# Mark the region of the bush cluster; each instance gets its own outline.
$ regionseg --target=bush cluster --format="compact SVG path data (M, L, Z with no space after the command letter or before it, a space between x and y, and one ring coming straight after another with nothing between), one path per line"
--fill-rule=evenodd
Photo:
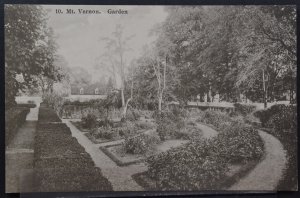
M149 157L147 160L148 164L148 173L150 177L156 181L156 189L163 190L180 190L184 191L189 190L206 190L219 189L216 184L220 183L225 176L225 173L228 169L224 160L224 159L219 157L212 147L213 145L208 141L203 141L197 140L187 145L169 150L158 155Z
M225 112L219 111L207 110L200 114L199 116L197 120L197 121L201 122L205 124L209 124L212 125L218 129L218 130L223 128L225 127L232 121L229 115Z
M157 128L157 132L161 140L164 141L164 140L176 137L176 134L180 133L180 132L185 126L185 118L187 115L187 113L185 109L177 107L175 107L171 109L168 109L159 113L157 111L154 115L155 120L156 118Z
M13 107L5 111L5 144L8 145L9 143L14 137L17 132L17 131L21 125L25 122L27 114L29 113L29 108L21 107Z
M87 114L86 116L82 117L81 122L82 120L82 126L85 128L91 129L96 127L97 125L97 117L93 114Z
M258 117L264 127L277 128L282 128L293 127L295 126L296 118L296 106L291 106L293 105L288 106L283 104L277 104L279 105L274 105L266 109L254 112L254 116Z
M158 137L154 135L142 134L132 137L126 138L124 143L123 146L124 149L126 153L135 154L145 154L150 151L153 150L154 146L160 141L159 137Z
M259 136L257 131L250 127L234 122L228 126L219 134L215 138L207 140L197 139L192 140L189 144L167 151L156 156L152 156L147 159L148 165L148 174L156 181L157 189L168 190L206 190L219 189L222 182L228 169L229 163L243 162L254 159L258 160L263 155L263 143Z
M112 140L118 138L120 136L119 131L115 130L113 129L115 128L107 127L100 127L93 129L91 132L91 134L94 138L99 139L103 139Z
M53 191L57 192L86 191L111 191L112 187L109 181L102 174L100 169L95 166L93 161L89 155L85 151L85 150L71 134L71 132L67 125L62 123L47 123L38 121L37 131L35 141L34 164L36 186L36 191ZM46 109L44 108L39 111L42 113L53 111L52 109Z
M242 115L245 116L253 112L254 110L255 112L256 106L247 104L248 105L239 103L234 103L234 106L235 110L237 113Z

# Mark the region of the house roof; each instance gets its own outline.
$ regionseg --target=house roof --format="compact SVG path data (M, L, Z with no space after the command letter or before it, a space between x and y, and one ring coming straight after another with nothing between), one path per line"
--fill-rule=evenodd
M71 95L102 95L106 93L104 93L105 91L105 86L104 88L103 84L99 83L93 83L95 84L81 86L79 85L72 84L71 87ZM83 94L80 94L80 89L83 89ZM98 89L98 94L95 94L95 90Z

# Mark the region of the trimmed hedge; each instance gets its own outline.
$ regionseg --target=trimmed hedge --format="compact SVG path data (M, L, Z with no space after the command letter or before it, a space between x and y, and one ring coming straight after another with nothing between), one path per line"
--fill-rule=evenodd
M21 125L26 121L26 117L29 112L29 108L23 107L13 107L5 111L5 141L6 147L14 137Z
M38 119L40 123L45 122L61 122L61 120L54 110L50 108L48 108L44 103L41 107L40 105Z
M45 119L38 122L37 131L35 139L34 165L35 173L36 191L43 192L49 192L54 191L58 192L73 191L111 191L112 187L109 181L102 174L100 169L96 167L93 161L89 155L85 150L78 142L76 138L72 137L70 129L63 123L45 123ZM41 108L39 114L46 115L47 112L53 119L51 120L57 120L54 115L55 113L53 109L47 108Z
M35 108L36 106L36 104L32 103L23 103L21 104L17 104L17 107L22 107L31 108Z

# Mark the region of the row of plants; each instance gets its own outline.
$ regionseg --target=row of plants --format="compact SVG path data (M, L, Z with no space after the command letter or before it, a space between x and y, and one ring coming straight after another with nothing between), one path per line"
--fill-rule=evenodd
M190 143L180 147L172 149L155 156L152 156L147 159L148 165L148 174L156 183L156 189L165 190L204 190L223 189L225 184L223 183L229 164L236 163L246 163L252 160L258 161L263 154L263 143L258 134L257 130L245 124L236 122L232 122L223 129L215 138L209 139L193 139Z
M20 127L26 120L26 117L29 112L29 108L23 107L13 107L5 111L5 142L6 146L8 145L15 136L17 132L17 131Z
M36 191L74 192L75 191L111 191L112 187L109 181L102 174L100 169L96 167L93 161L89 155L85 150L71 134L71 132L67 125L62 123L47 123L39 120L35 140L34 164L35 170ZM41 108L39 113L42 114L49 113L53 114L55 110L48 108Z

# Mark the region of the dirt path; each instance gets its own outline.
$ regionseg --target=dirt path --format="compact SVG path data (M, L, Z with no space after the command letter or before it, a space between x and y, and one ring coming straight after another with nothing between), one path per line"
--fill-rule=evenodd
M280 141L273 136L265 132L259 130L259 134L264 142L265 152L265 156L263 160L258 164L256 166L252 171L238 182L227 190L268 190L272 191L277 189L275 189L279 181L283 174L283 170L285 169L287 161L285 152L282 145Z
M96 166L100 168L103 174L111 182L114 191L141 191L144 189L134 181L131 176L136 173L143 172L147 170L147 166L143 163L130 165L131 166L121 167L117 166L110 158L99 149L100 144L93 144L89 139L72 124L71 125L70 120L64 119L62 121L67 124L71 131L73 136L77 138L78 142L84 147L87 153L89 153L96 165ZM113 144L117 142L110 142L109 144ZM107 143L104 145L109 145Z
M200 130L201 128L202 134L203 132L203 137L208 139L214 137L219 133L213 129L212 128L202 124L198 123L196 123L196 125Z
M33 169L34 140L34 138L38 117L39 104L36 108L31 108L29 113L27 115L25 123L19 128L14 138L11 142L7 147L5 153L5 157L6 189L6 193L13 192L28 192L32 191L33 187L31 182Z

